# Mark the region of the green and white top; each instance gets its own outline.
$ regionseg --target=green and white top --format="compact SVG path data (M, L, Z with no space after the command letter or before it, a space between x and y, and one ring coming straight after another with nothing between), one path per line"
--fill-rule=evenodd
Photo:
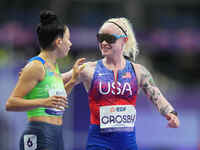
M58 65L56 63L56 70L54 71L51 69L45 60L38 56L37 56L30 59L29 62L34 61L39 61L44 65L45 71L45 75L44 79L37 84L24 98L28 100L31 99L31 100L41 98L47 98L54 95L67 97L67 94L65 90L64 85L59 69ZM65 110L63 107L63 110L62 110L54 108L48 108L41 107L37 108L27 111L28 118L36 116L62 116Z

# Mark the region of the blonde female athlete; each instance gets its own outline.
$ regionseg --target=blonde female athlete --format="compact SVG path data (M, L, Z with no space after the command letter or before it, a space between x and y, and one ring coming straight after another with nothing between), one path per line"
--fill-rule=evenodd
M125 18L113 18L106 21L101 27L97 34L97 38L101 52L104 58L94 62L87 62L79 77L79 82L83 82L88 94L90 113L90 123L87 146L87 150L137 150L135 131L136 109L136 100L139 90L142 89L146 95L156 107L163 117L164 116L168 121L168 126L172 128L177 128L179 125L179 120L177 116L177 113L161 93L159 89L154 83L153 79L149 71L143 66L130 61L125 58L131 58L134 62L138 50L136 40L130 22ZM69 79L71 72L62 74L65 80Z
M6 109L9 111L27 111L28 120L28 124L26 128L21 137L20 144L20 150L64 150L64 147L62 133L62 120L64 111L67 106L67 93L69 93L75 82L80 72L83 68L78 66L83 63L84 59L77 60L73 68L72 78L66 83L63 82L56 60L63 57L67 55L69 51L72 44L70 40L70 32L67 26L61 23L58 19L54 12L48 10L40 12L40 23L37 28L37 33L41 49L40 55L31 58L21 73L17 84L9 98L6 105Z

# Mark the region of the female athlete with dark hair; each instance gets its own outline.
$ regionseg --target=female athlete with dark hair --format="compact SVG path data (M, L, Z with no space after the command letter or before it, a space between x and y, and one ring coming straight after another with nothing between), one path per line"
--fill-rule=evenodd
M47 10L45 10L40 13L40 23L37 28L37 32L39 43L40 43L41 51L39 55L31 58L21 73L18 81L14 89L7 102L6 107L7 111L26 111L28 118L28 124L26 128L21 137L20 144L20 150L64 150L64 147L62 133L63 114L65 109L67 106L67 95L75 84L77 78L80 72L83 68L83 66L79 66L84 62L84 58L77 60L73 68L72 77L69 81L64 84L59 68L57 64L57 59L66 56L68 53L72 44L70 40L70 32L68 27L60 22L58 18L54 12Z

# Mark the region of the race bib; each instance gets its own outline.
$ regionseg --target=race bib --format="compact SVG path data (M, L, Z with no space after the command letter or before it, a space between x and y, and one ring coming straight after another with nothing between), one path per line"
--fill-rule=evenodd
M24 149L27 150L36 150L37 148L37 136L35 135L24 135Z
M49 96L62 96L67 97L66 91L63 89L50 89L48 90Z
M105 129L111 129L115 131L122 131L128 129L133 130L135 124L136 116L136 110L134 106L130 105L114 105L110 106L101 106L100 109L100 128L104 130Z
M62 96L67 97L66 91L61 89L49 89L48 94L49 92L49 97L52 96ZM51 115L63 115L63 114L65 110L65 108L63 107L61 107L62 110L54 108L47 108L46 107L45 112Z

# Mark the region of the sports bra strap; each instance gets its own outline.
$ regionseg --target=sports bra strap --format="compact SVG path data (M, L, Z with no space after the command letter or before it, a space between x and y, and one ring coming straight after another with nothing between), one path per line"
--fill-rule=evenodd
M36 57L32 57L29 61L30 62L36 60L40 61L42 64L45 64L45 60L38 56L34 56Z

